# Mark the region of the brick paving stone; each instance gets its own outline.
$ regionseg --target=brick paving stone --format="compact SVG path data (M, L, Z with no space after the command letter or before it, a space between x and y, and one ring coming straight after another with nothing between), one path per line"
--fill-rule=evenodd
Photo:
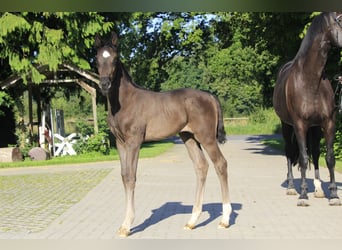
M231 136L225 145L220 146L228 161L229 173L229 182L232 204L234 211L231 216L231 226L227 229L217 229L221 211L221 197L218 179L212 166L209 170L204 199L203 212L195 229L191 231L184 231L183 227L190 216L194 199L195 183L195 174L184 145L178 143L169 151L157 157L148 159L140 159L139 163L136 190L135 194L136 216L129 239L290 239L342 239L342 228L339 224L342 220L342 206L334 207L329 206L326 198L316 200L313 196L312 181L314 170L308 171L307 175L310 180L309 190L310 206L305 208L296 206L297 196L286 196L284 184L286 176L286 161L284 156L279 152L266 147L260 143L261 136ZM119 227L123 219L125 198L121 181L119 161L84 164L63 167L63 171L79 169L112 169L110 173L79 202L69 209L55 220L42 232L34 233L12 233L0 232L0 239L117 239L116 231ZM17 174L22 171L32 174L52 171L61 171L56 168L36 168L21 170L0 170L0 175L9 174ZM323 187L327 188L329 177L327 168L321 168L321 177L324 182ZM342 175L337 173L336 179L341 197ZM295 168L294 173L296 179L300 178L300 173Z

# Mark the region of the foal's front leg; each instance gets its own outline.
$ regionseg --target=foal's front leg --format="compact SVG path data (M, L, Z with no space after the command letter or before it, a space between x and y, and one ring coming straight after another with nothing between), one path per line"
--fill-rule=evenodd
M136 175L138 159L140 144L138 145L127 144L127 143L123 145L117 142L117 146L120 156L122 181L124 186L126 199L126 207L125 218L121 226L118 231L119 236L123 237L127 237L129 235L131 226L133 222L135 216L134 199L134 192L136 180Z

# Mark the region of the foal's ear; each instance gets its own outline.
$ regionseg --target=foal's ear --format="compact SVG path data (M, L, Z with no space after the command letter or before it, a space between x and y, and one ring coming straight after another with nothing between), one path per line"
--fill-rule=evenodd
M116 46L117 48L118 44L118 36L116 32L112 31L111 34L111 41L112 45Z
M102 47L102 41L99 34L97 33L95 36L95 40L94 45L95 49L97 49L101 47Z

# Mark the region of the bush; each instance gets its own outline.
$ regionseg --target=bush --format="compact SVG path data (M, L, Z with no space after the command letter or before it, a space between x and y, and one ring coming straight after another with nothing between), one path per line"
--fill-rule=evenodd
M97 133L99 134L94 134L90 136L83 137L75 144L74 148L77 153L80 154L92 152L100 152L105 155L108 155L110 151L108 139L106 134L102 133Z
M240 119L235 120L231 120L225 119L225 127L227 134L232 135L237 134L252 135L269 134L280 133L280 120L275 113L273 109L269 108L270 109L264 109L260 108L248 116L247 119L239 120Z
M79 120L76 124L76 131L80 134L82 138L75 145L75 151L79 154L93 152L100 152L106 155L110 153L110 131L107 124L106 119L106 112L104 111L98 113L98 124L99 130L98 134L94 134L93 125L88 123L83 120Z
M258 124L263 124L263 126L268 127L273 130L273 133L281 133L281 123L279 118L276 114L273 108L266 109L262 108L258 108L254 112L250 114L249 119L250 123L255 125Z
M336 135L334 147L336 160L337 159L342 160L342 114L338 114L337 116L336 129Z

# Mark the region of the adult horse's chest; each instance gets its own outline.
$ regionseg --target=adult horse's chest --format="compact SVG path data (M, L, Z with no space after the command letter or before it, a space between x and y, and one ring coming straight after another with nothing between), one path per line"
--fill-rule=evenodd
M318 79L306 79L302 77L290 77L286 87L286 97L287 103L286 103L288 111L291 115L292 120L302 119L304 121L309 121L310 125L319 125L325 119L330 116L331 110L330 105L325 100L325 87L323 84L324 80Z

